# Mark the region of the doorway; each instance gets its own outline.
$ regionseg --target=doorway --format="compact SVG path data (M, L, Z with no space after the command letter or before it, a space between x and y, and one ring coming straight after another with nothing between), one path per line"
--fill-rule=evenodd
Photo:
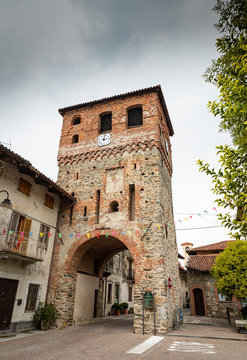
M199 288L195 288L193 291L194 297L195 309L195 313L196 315L205 316L204 298L203 294L203 290Z
M16 293L18 285L18 280L14 280L2 278L0 278L0 330L8 330L10 327L11 321L14 305Z

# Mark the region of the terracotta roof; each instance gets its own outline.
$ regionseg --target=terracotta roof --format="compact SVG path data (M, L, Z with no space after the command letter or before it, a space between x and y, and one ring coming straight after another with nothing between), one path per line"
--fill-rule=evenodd
M78 104L62 108L61 108L57 111L62 115L63 115L67 112L73 110L78 110L78 109L83 107L95 105L101 103L123 98L132 96L137 95L141 95L145 93L156 92L158 93L161 104L165 114L169 130L170 136L174 135L174 132L170 118L166 105L162 90L160 85L156 85L156 86L146 88L134 91L108 97L83 103Z
M192 248L187 252L190 254L196 253L198 251L204 251L206 252L211 251L215 251L219 252L224 250L227 247L228 243L233 241L235 240L226 240L228 241L223 241L216 243L194 248Z
M189 242L185 242L181 244L181 246L186 245L192 245L194 244Z
M204 272L209 272L212 266L214 265L215 261L215 260L218 255L190 255L189 260L187 264L187 268Z
M50 179L35 168L34 168L30 162L11 150L1 144L0 145L0 158L1 160L10 162L14 164L21 169L21 173L25 173L34 178L35 178L36 182L47 186L53 190L53 192L54 192L65 197L70 200L75 200L75 198L70 194L63 189Z

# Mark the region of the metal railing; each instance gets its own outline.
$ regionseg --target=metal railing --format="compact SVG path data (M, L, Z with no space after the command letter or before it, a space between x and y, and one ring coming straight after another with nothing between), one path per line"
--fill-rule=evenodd
M2 234L0 234L0 251L6 251L12 254L23 256L39 260L43 260L46 253L46 247L36 239L32 237L22 236L18 233L16 234L14 233L10 235Z

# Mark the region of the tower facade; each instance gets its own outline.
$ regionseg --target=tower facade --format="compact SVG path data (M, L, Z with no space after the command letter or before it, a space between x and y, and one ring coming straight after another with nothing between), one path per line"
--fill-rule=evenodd
M77 203L61 212L58 227L61 237L57 239L55 246L49 298L58 306L61 320L64 324L87 321L102 314L104 267L110 257L121 250L128 249L132 256L135 268L134 303L134 330L137 334L142 332L142 303L142 293L149 290L155 294L155 304L156 326L158 334L164 334L171 325L175 307L181 307L180 286L177 253L177 248L173 216L171 179L172 173L172 155L170 138L174 133L160 85L145 89L60 109L63 121L58 157L59 173L57 183L67 191L74 194ZM145 333L153 333L154 309L145 307ZM170 290L166 285L169 277L173 285Z

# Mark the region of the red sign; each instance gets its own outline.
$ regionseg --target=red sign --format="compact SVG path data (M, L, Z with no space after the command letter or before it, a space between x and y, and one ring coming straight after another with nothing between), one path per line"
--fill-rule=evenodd
M168 286L170 290L172 286L171 278L169 276L168 281Z

